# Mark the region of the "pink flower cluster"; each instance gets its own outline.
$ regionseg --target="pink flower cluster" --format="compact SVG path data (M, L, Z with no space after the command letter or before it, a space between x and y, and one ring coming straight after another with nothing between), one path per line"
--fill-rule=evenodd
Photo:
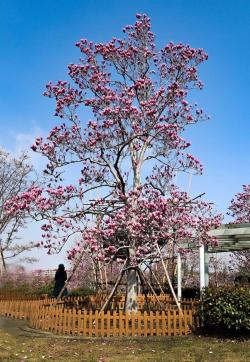
M42 190L41 188L35 187L29 189L25 192L21 193L5 203L5 208L8 214L17 215L24 210L28 211L33 218L38 221L46 220L46 223L41 225L41 229L43 232L42 239L37 246L41 245L48 249L49 254L53 250L61 249L64 245L71 233L78 232L79 228L77 225L80 216L74 214L74 218L66 214L64 208L67 209L65 205L71 202L74 198L79 196L79 189L71 185L67 186L59 186L55 188L49 188Z
M230 215L234 217L234 222L237 223L246 223L250 222L250 185L243 185L243 192L239 193L238 192L234 198L235 199L232 199L230 207L229 206Z
M125 257L129 248L134 248L136 257L136 263L140 263L151 257L155 258L157 253L156 248L156 242L162 247L175 242L176 247L181 249L184 244L216 244L216 239L208 235L209 230L218 227L221 223L221 215L214 214L210 204L202 201L192 202L186 193L173 188L170 193L169 198L160 197L158 193L151 193L142 192L136 200L133 195L127 199L126 205L114 214L103 218L102 222L96 226L88 229L83 234L83 241L88 244L91 252L97 259L106 261L111 259ZM74 247L69 254L70 259L75 258L79 253Z
M48 83L46 87L47 89L45 93L44 91L44 95L49 97L56 96L57 104L55 115L60 117L63 118L63 111L64 107L68 107L75 108L83 101L82 92L70 87L71 86L64 81L58 81L57 85L52 85L52 83Z

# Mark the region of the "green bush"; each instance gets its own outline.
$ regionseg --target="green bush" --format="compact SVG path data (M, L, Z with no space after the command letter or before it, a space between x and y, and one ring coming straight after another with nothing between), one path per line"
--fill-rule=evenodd
M204 291L202 302L199 309L199 314L203 323L204 331L207 332L214 332L218 334L229 333L233 334L250 333L250 288L209 288Z
M13 292L18 294L31 295L37 295L48 294L49 297L52 297L53 293L54 285L54 281L48 282L43 284L39 286L33 286L28 283L24 282L17 285L15 285L12 281L8 281L3 285L1 286L0 291L0 295L2 291L4 293L9 292Z
M54 281L50 281L52 282L49 282L40 286L39 286L34 289L33 288L33 293L39 295L46 294L50 297L54 296L53 295L54 285Z
M79 296L83 296L94 295L95 294L93 289L86 287L84 288L78 288L74 289L69 292L69 296L73 296L75 297Z
M21 294L31 294L31 289L29 284L24 282L17 285L15 285L12 281L8 281L1 285L0 292L2 291L5 292L13 292Z

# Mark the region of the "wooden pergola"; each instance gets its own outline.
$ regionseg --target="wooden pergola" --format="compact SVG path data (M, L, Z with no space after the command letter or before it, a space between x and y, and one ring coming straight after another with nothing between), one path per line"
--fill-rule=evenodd
M207 287L209 282L209 253L217 253L226 252L241 251L245 250L250 249L250 223L245 223L243 224L223 224L220 228L211 230L209 234L216 237L218 241L218 245L214 247L201 245L199 248L199 254L200 276L200 291L202 292L203 288ZM178 253L177 259L178 275L177 273L178 287L178 299L181 300L181 292L182 286L181 279L181 257ZM192 243L183 245L183 249L194 249Z

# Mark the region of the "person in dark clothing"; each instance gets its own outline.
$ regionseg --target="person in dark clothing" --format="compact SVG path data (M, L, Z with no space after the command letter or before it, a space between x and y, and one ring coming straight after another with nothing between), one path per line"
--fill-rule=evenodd
M60 264L55 274L55 282L54 291L53 293L54 297L58 297L61 291L64 286L67 279L67 274L65 270L65 268L63 264ZM66 287L62 295L62 296L66 296L68 294L67 289Z

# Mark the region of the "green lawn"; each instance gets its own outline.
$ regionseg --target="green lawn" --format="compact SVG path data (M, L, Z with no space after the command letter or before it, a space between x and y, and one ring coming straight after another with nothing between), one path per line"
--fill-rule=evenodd
M91 339L55 338L50 336L38 335L36 337L28 333L13 327L11 320L4 323L0 324L0 361L6 362L11 361L60 361L115 362L132 361L130 362L149 361L184 361L189 362L216 361L245 362L250 361L250 341L237 342L233 340L218 340L214 338L208 338L195 336L183 337L129 338Z

